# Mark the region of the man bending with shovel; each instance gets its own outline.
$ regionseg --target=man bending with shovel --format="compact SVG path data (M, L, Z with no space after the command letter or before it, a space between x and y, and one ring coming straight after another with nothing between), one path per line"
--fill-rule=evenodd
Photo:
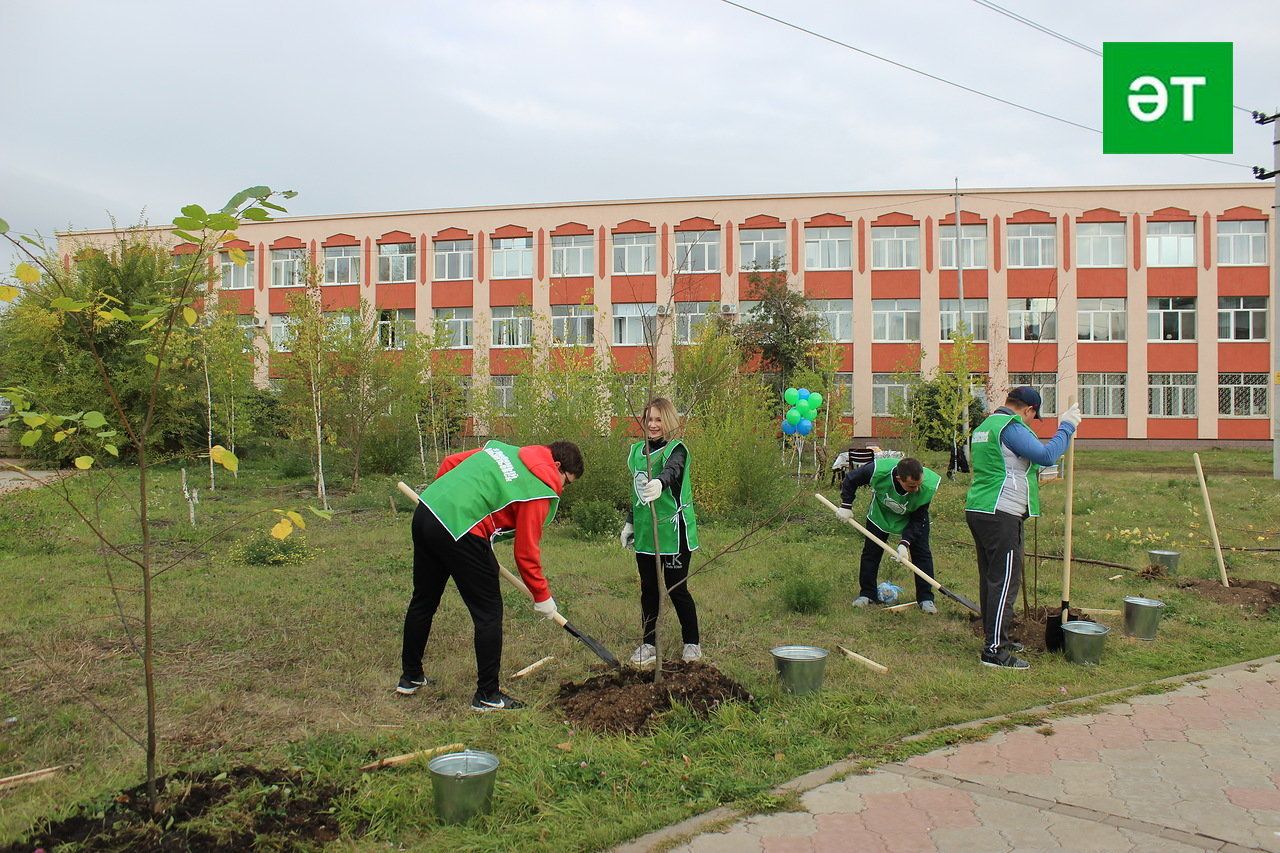
M942 478L938 474L926 468L916 459L908 457L902 459L880 458L850 470L842 481L842 506L836 513L845 519L852 519L852 505L859 487L871 485L872 496L867 517L867 527L878 539L887 540L890 534L900 534L899 556L913 563L930 577L935 574L929 540L930 521L929 506ZM878 573L882 552L879 545L867 537L862 551L859 577L860 593L853 603L854 607L866 607L879 600L877 589ZM915 576L916 601L923 613L937 614L933 588L924 579Z
M414 549L414 587L404 622L401 675L396 691L409 695L432 681L424 675L423 658L434 615L450 576L472 616L478 685L470 707L478 712L521 708L524 704L499 690L498 678L501 660L503 604L499 587L499 568L491 543L514 536L516 566L532 595L535 611L547 618L554 618L558 612L542 570L539 545L545 527L553 518L565 485L583 475L584 465L579 448L569 441L522 447L491 441L482 448L446 456L435 479L421 495L411 524Z

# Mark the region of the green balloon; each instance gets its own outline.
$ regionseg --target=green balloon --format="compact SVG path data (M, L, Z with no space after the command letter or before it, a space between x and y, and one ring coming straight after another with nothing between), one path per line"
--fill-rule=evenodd
M799 411L802 418L808 418L811 412L811 407L808 399L800 399L796 404L795 408Z
M789 405L794 406L799 399L798 389L794 387L788 387L784 392L783 397L785 402Z
M811 409L815 411L819 409L823 401L823 398L821 394L813 391L808 399Z
M802 415L798 409L793 406L785 415L786 420L793 425L798 424L802 419Z

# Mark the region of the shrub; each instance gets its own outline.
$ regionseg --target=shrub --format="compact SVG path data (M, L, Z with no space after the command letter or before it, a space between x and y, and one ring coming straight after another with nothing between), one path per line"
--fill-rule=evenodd
M574 506L571 518L578 538L586 540L598 540L613 534L620 528L620 514L611 502L603 500L578 501Z
M300 532L296 532L287 539L280 540L263 531L246 538L240 542L233 552L242 562L251 565L269 565L300 564L311 556L311 550L307 547L304 536Z
M285 478L294 478L309 477L313 475L312 459L304 452L299 452L295 450L285 450L279 457L279 474Z
M820 612L826 608L830 594L830 585L825 582L806 574L793 574L785 581L782 591L783 602L788 610L795 613L808 614Z
M361 458L362 474L395 474L400 475L420 470L415 424L410 419L383 418L367 434Z

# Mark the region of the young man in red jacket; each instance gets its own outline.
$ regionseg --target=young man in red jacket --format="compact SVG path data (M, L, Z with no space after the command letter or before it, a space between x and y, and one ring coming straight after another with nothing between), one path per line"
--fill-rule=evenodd
M498 565L491 542L514 537L515 562L533 597L535 611L549 619L557 610L542 570L539 543L546 524L552 521L565 485L583 475L584 466L579 447L568 441L522 447L491 441L482 448L445 457L435 479L422 494L411 525L414 550L414 590L405 616L402 653L402 673L396 691L408 695L432 681L423 674L423 658L433 619L448 579L452 577L473 619L478 686L470 707L477 711L518 709L524 704L500 691L498 678L501 659L503 605L499 585Z

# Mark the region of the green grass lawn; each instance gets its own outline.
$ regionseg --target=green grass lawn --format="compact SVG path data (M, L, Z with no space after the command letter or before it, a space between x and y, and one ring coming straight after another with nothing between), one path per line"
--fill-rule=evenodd
M338 844L356 849L384 839L414 850L596 850L724 803L766 805L769 786L845 756L885 757L908 734L1277 652L1279 616L1248 618L1164 581L1143 581L1130 571L1078 565L1073 572L1073 604L1118 609L1125 594L1152 595L1169 605L1156 643L1124 639L1114 617L1102 665L1091 669L1039 654L1026 674L981 668L967 612L940 596L940 616L852 610L860 541L810 498L693 581L708 659L759 697L756 707L726 706L704 721L677 709L645 736L603 736L570 729L551 704L560 681L586 678L596 662L588 651L509 593L503 672L511 673L547 654L558 660L525 681L504 685L535 707L522 713L475 715L467 708L474 684L470 621L455 591L448 591L427 652L427 670L439 683L409 699L395 695L402 615L411 587L408 503L394 491L394 478L370 478L356 494L339 493L332 522L312 521L304 534L309 554L290 565L253 566L239 558L245 540L271 521L200 547L200 556L156 580L157 663L163 767L294 766L352 790L339 809L343 826L368 831ZM64 763L77 765L50 780L0 793L0 842L12 841L39 818L61 815L141 780L142 755L82 698L85 693L135 731L142 731L141 671L115 618L97 543L47 488L0 497L0 667L0 718L17 718L0 730L0 776ZM1076 555L1142 567L1148 547L1181 549L1183 576L1215 577L1216 569L1190 454L1081 450L1077 457ZM638 586L633 558L612 539L584 543L564 524L544 538L544 557L553 591L567 617L624 657L639 641ZM306 506L308 481L280 479L246 459L241 477L201 496L198 529L190 528L175 469L162 470L151 502L164 555L199 543L245 508ZM502 759L493 813L464 827L439 827L433 816L430 779L422 765L361 775L357 768L370 759L458 741L496 753ZM1203 453L1224 546L1275 547L1280 523L1280 491L1265 453L1235 450ZM933 510L933 546L941 581L977 601L973 546L962 514L964 484L944 482ZM768 649L783 642L848 647L891 667L883 676L833 655L822 693L798 698L779 693ZM781 592L787 579L803 572L829 588L826 608L807 616L787 612ZM1063 488L1050 483L1038 536L1043 552L1061 552ZM1277 553L1229 553L1228 568L1237 577L1280 581ZM695 565L742 535L741 526L705 523ZM1060 563L1045 561L1031 595L1050 605L1060 599ZM912 589L904 571L885 562L881 576ZM661 635L669 650L680 641L673 614ZM114 506L106 525L117 530L129 510ZM137 578L116 565L119 586L134 587ZM94 482L83 474L72 485L83 496Z

